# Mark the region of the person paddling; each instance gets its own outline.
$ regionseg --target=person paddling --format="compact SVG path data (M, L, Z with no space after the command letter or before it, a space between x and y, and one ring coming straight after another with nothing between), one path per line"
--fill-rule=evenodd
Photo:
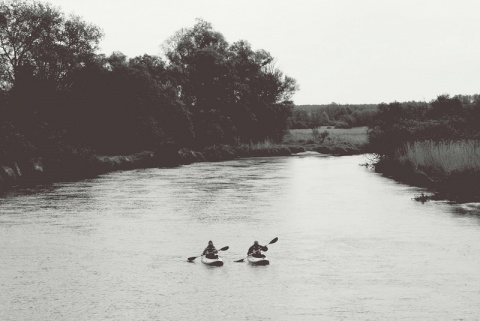
M251 256L259 258L263 258L266 256L262 254L261 251L265 251L264 252L268 251L268 247L266 246L259 245L258 241L254 241L254 243L248 250L247 256Z
M213 244L214 243L210 240L208 243L208 245L203 252L203 253L201 254L206 256L206 258L213 259L217 259L218 257L217 252L218 252Z

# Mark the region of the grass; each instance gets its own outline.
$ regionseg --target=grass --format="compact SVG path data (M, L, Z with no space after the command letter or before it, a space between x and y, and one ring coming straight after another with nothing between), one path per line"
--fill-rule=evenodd
M268 139L261 142L252 143L248 144L244 144L243 146L251 150L257 150L270 149L275 147L276 145L275 143Z
M465 172L472 173L480 173L480 141L472 140L465 140L461 141L441 142L426 141L409 143L403 148L397 151L396 159L404 165L409 165L413 167L415 171L422 172L428 175L446 177L456 174Z
M480 202L480 140L463 140L461 141L445 141L441 142L427 141L420 141L409 143L403 148L397 150L395 157L395 162L401 165L400 168L393 164L393 174L398 176L400 174L402 179L412 179L421 181L436 190L435 199L446 199L460 203L469 202Z
M314 129L293 129L285 136L284 141L285 144L301 144L303 145L316 144L327 147L347 147L360 149L364 148L368 141L367 134L367 127L359 127L348 129L340 129L330 128L326 126L324 126Z

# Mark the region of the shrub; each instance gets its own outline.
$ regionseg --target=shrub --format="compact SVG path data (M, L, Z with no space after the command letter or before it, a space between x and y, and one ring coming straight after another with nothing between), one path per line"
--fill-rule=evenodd
M335 126L336 129L350 129L351 127L351 125L347 124L349 123L342 121L340 121L336 123Z

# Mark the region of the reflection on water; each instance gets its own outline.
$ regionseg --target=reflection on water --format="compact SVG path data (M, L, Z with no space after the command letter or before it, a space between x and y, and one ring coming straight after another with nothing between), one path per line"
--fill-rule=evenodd
M452 210L453 213L458 214L461 218L463 217L467 217L472 218L477 220L480 225L480 203L470 203L468 204L463 204L455 205L451 206Z
M480 255L480 204L453 205L443 202L414 202L411 197L423 191L382 177L359 165L366 162L365 156L339 157L306 154L293 157L258 158L215 163L202 163L170 169L151 169L117 172L78 182L68 182L14 191L0 198L0 320L315 320L476 320L480 314ZM271 265L257 267L234 261L244 257L253 240L266 244L277 235L280 241L269 246ZM226 265L220 268L206 266L197 259L194 264L185 262L187 257L200 255L210 238L218 248L229 245L230 249L221 253Z

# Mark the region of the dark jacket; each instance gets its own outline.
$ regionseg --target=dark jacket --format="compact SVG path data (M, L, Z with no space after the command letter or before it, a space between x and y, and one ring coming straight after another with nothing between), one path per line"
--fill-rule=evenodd
M206 255L207 258L209 258L213 259L219 257L215 254L217 253L216 247L212 245L213 246L208 245L203 252L202 255Z
M262 246L258 244L253 244L248 250L248 251L247 255L256 254L261 254L261 251L268 251L268 248L266 246Z

